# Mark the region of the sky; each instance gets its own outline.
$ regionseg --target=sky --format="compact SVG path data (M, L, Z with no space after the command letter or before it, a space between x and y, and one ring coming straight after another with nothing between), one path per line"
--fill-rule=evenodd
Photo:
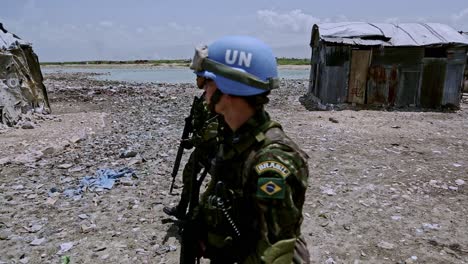
M277 57L298 58L310 58L310 37L312 26L316 23L353 21L401 23L416 22L445 23L459 31L468 31L468 0L389 0L385 1L367 0L328 0L324 1L302 0L236 0L230 1L214 0L28 0L0 0L0 21L6 29L31 43L41 62L100 60L129 60L190 59L193 55L195 45L208 44L220 37L227 35L250 35L258 38L270 45Z

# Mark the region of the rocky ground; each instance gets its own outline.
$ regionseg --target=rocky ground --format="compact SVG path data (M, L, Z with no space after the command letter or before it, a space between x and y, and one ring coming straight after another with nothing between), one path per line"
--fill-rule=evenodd
M46 116L25 116L22 128L0 128L0 263L72 263L177 263L180 248L178 230L173 220L162 213L162 206L177 203L178 196L169 194L170 176L184 119L188 112L193 96L200 93L192 84L143 84L94 81L88 75L58 73L45 76L54 115ZM309 155L310 180L304 211L303 232L307 240L313 263L468 263L468 101L464 101L460 110L455 112L346 110L340 111L308 111L298 101L307 89L307 80L283 80L281 89L274 91L268 109L273 118L281 122L287 132ZM70 190L77 190L80 180L87 176L94 176L99 169L120 169L125 167L134 169L134 176L120 178L110 190L88 188L70 195ZM176 193L180 191L181 177L177 180Z

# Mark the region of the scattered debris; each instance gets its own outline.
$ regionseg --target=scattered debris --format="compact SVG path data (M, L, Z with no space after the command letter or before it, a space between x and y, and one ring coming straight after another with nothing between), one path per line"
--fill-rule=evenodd
M454 182L458 185L464 185L465 183L465 181L461 179L458 179Z
M176 251L177 249L177 247L172 245L163 245L165 246L161 246L157 248L155 252L157 255L161 255L167 253L167 252Z
M64 163L66 164L61 164L57 166L57 168L62 169L68 169L74 166L75 165L68 163Z
M438 224L433 224L427 223L423 223L422 228L425 230L438 230L442 227Z
M33 240L33 241L29 244L33 246L38 246L44 243L45 242L45 238L37 238Z
M391 250L395 248L395 245L391 243L384 241L380 241L377 246L380 248L384 249Z
M340 122L336 119L332 117L330 117L329 120L330 121L333 123L338 123Z
M327 195L332 196L336 195L336 194L335 190L330 187L326 186L327 187L320 187L322 193Z
M74 243L72 242L68 242L60 244L60 250L56 253L59 255L61 255L66 252L70 250L74 245Z
M128 150L124 150L120 153L119 158L129 158L137 156L138 152L135 151L131 149L126 149Z

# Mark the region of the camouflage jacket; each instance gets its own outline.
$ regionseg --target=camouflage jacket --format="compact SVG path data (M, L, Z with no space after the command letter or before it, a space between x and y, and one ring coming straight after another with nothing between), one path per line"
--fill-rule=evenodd
M207 230L206 242L207 246L206 257L225 263L273 263L272 259L276 259L274 247L284 241L292 241L292 246L280 249L290 255L290 264L293 257L300 259L300 263L308 263L308 253L304 242L301 237L300 227L302 222L302 208L304 203L308 177L307 154L300 150L294 142L285 135L278 123L271 121L267 113L262 111L258 113L226 140L225 144L221 146L211 173L212 179L208 188L202 198L201 205L202 217ZM294 248L298 243L302 243L303 256L297 256Z
M218 134L218 124L219 122L216 114L212 113L208 108L206 103L204 99L204 93L199 99L194 102L193 109L192 124L193 132L191 137L189 141L194 147L198 147L211 148L215 149L216 145L215 141Z

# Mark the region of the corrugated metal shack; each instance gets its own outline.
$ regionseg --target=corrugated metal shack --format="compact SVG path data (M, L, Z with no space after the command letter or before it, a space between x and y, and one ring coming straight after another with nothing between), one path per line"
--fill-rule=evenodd
M463 92L468 93L468 66L465 66L465 72L464 81L464 85ZM468 31L466 32L461 31L460 33L466 37L467 39L468 37ZM465 65L468 65L468 52L467 55L467 64Z
M446 25L434 23L410 23L397 25L385 23L346 22L317 24L313 26L310 45L312 49L309 93L320 100L321 104L332 104L353 103L361 105L379 105L400 107L411 106L426 108L438 108L442 106L459 107L460 103L464 71L467 59L468 39L455 30Z

